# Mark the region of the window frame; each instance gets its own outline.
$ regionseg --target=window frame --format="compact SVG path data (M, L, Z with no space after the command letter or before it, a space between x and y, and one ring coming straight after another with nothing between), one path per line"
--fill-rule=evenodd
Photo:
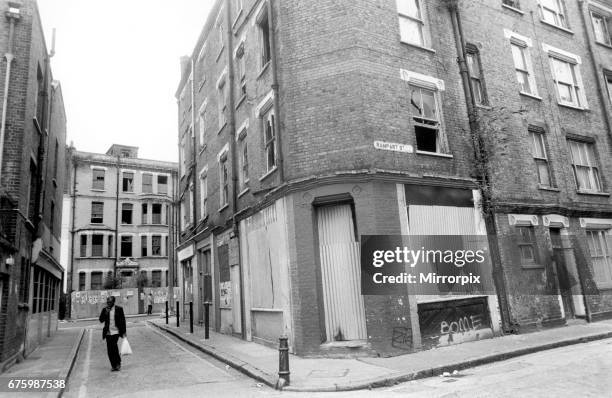
M579 192L596 193L600 193L604 191L603 184L600 171L599 160L595 151L595 144L594 142L572 138L568 138L567 141L571 164L577 191ZM582 145L586 148L584 153L586 154L587 164L577 164L572 147L572 143L576 145ZM589 184L591 187L595 186L595 189L581 187L579 175L581 175L578 171L578 167L586 168L588 179L589 177Z
M92 190L101 191L105 190L105 178L106 170L102 168L93 167L91 170L92 170L92 184L91 188ZM100 180L96 178L96 172L101 172L102 179L101 180L101 186L102 187L96 186L100 184Z
M261 72L270 64L272 57L272 46L270 32L270 20L267 9L263 8L259 14L256 19L256 24L258 28L259 34L260 59L259 64L259 68Z
M550 166L550 162L548 158L548 149L546 143L545 131L539 128L529 127L528 130L531 151L534 161L538 178L538 185L542 187L551 188L555 187ZM546 168L547 176L549 184L543 183L539 165L544 164ZM536 154L538 148L541 148L543 154ZM539 146L537 141L539 141Z
M134 193L135 175L136 174L132 171L122 171L121 176L122 174L122 192L125 193ZM131 175L131 184L129 183L129 179L127 179L127 190L126 187L126 179L127 175Z
M208 217L208 211L207 207L208 203L208 168L206 165L202 170L199 175L200 195L200 219L203 220Z
M103 224L104 222L104 202L96 201L92 201L91 204L90 223L93 224ZM99 207L100 212L98 213L94 210L97 210L96 207ZM99 218L94 216L99 215Z
M219 158L219 185L220 209L222 209L229 205L229 179L228 160L227 151L224 151Z
M533 44L530 38L518 34L505 28L504 30L504 36L508 39L510 46L510 54L514 68L515 78L519 87L519 93L525 95L539 99L538 89L531 57L531 50ZM514 48L517 48L520 52L521 58L524 64L524 68L516 63ZM529 85L530 92L523 89L524 87L518 77L519 74L526 76L526 80Z
M516 243L518 248L518 252L521 264L527 266L533 266L539 264L539 257L537 247L537 241L535 227L531 225L515 225L517 240L516 238ZM528 258L524 257L523 247L530 247L534 258ZM520 232L524 230L529 231L529 236L530 240L525 240L525 236Z
M204 100L204 101L200 107L198 113L199 140L199 145L202 150L205 146L205 142L204 142L206 131L206 122L207 100Z
M590 13L591 23L593 30L594 38L594 42L608 46L612 46L612 36L610 26L610 21L611 17L607 14L596 10L590 9L589 11ZM604 35L604 41L598 40L597 35L598 37L595 21L596 17L602 20L602 24L604 31L600 33Z
M277 140L276 123L276 114L275 109L272 107L263 114L262 121L263 140L264 158L265 166L266 164L265 172L269 173L277 168L278 160ZM268 138L268 126L271 132L270 137L272 138ZM271 159L275 160L271 163Z
M154 177L153 173L143 172L142 174L141 185L142 193L153 193L153 177ZM150 184L145 184L145 179L149 179Z
M472 89L472 91L475 95L476 91L474 87L474 83L477 82L480 89L479 91L480 101L478 101L474 98L476 105L484 106L488 106L489 104L481 58L480 53L478 47L470 43L466 43L466 64L468 69L468 73L470 78L470 82ZM469 58L473 59L472 60L472 64L476 64L479 72L477 76L473 73L473 67L470 66Z
M441 116L441 106L440 108L441 98L439 92L433 85L423 84L419 84L413 82L408 83L409 95L410 123L411 129L414 135L415 143L415 148L418 152L436 154L446 154L443 134L443 130ZM412 102L414 90L420 90L420 109L423 109L423 92L425 91L432 94L432 98L434 99L434 107L436 118L435 120L425 116L422 111L418 116L413 112L413 108L418 107ZM417 127L436 131L435 143L436 147L436 151L430 151L423 149L419 149L417 134Z
M91 257L103 257L104 247L104 234L97 234L95 233L91 235ZM97 246L95 243L95 239L93 238L100 238L100 242ZM95 252L97 251L98 253Z
M134 223L134 205L131 203L122 203L121 206L121 225L133 225ZM129 222L124 222L124 212L127 212L129 210L130 214L129 218Z
M163 256L162 245L162 235L158 234L153 234L155 235L151 235L151 256L154 257L159 257ZM158 250L158 254L156 254L155 249L156 247L155 242L157 238L159 243L157 248Z
M123 235L120 235L120 247L119 245L120 253L120 258L133 258L133 240L134 240L132 235L125 234L121 234ZM129 244L129 255L124 255L124 248L126 249L128 248L128 242ZM124 247L124 243L126 246Z
M560 105L583 110L589 108L580 67L582 63L581 57L579 56L543 43L542 46L549 59L549 66L555 89L558 104ZM555 71L555 62L560 62L565 64L569 67L573 82L560 80ZM562 99L559 85L570 86L572 97L576 99L573 103Z
M600 288L612 288L612 243L611 230L606 228L594 229L590 228L586 230L587 244L591 265L593 272L593 278L596 284ZM597 267L595 260L596 257L602 258L604 265L603 263L604 272L607 270L608 277L603 279L601 277L596 271ZM597 256L597 249L594 254L593 248L594 250L592 239L594 234L597 234L597 239L599 242L600 249L602 249L601 255Z
M400 41L403 43L423 48L429 48L430 44L430 41L427 29L426 18L426 10L424 6L425 3L421 0L396 0L396 5L399 22ZM404 21L415 24L420 35L420 39L418 43L409 39L407 33L403 28L403 23ZM411 1L415 5L419 15L417 16L410 15L402 11L402 7L399 3L403 1Z
M563 0L549 0L554 2L556 6L556 9L552 9L547 7L543 4L543 0L538 0L538 7L540 15L540 20L545 23L548 24L565 29L569 29L569 26L565 4ZM553 15L553 21L551 21L546 17L546 11Z

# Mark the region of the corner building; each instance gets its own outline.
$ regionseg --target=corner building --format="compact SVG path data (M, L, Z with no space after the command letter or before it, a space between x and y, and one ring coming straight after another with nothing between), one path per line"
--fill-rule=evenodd
M182 77L177 91L180 153L178 274L183 304L193 301L197 320L203 322L207 303L215 330L275 346L280 335L288 335L291 351L300 355L392 355L492 336L510 330L520 331L562 323L581 312L568 313L564 300L584 302L593 315L610 313L605 294L591 288L585 277L612 270L609 255L592 252L594 242L609 242L610 201L605 188L610 162L609 100L601 71L596 72L586 46L593 28L587 5L581 11L574 2L552 13L544 2L461 1L387 0L381 2L316 0L303 5L277 1L228 0L215 3L191 56L181 59ZM495 283L496 294L477 296L423 296L406 289L406 294L391 296L360 295L359 236L382 235L488 235L494 265L489 276ZM564 266L569 276L572 263L584 282L561 288L557 270ZM465 315L479 318L478 326L449 327ZM572 28L554 25L571 21Z

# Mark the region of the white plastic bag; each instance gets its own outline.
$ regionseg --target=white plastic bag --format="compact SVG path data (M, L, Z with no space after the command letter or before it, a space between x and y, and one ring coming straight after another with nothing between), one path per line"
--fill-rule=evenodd
M126 337L121 339L120 350L120 354L123 355L131 355L132 353L132 351L129 343Z

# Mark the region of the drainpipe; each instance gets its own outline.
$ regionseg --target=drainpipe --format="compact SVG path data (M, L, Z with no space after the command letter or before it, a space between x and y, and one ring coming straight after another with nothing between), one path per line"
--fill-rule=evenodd
M71 221L71 250L70 263L69 282L69 286L67 286L67 290L68 294L71 294L72 290L74 266L75 246L75 222L76 200L76 184L77 162L73 157L74 148L71 143L70 153L73 166L73 184L72 188ZM69 309L69 318L72 315Z
M5 79L2 103L2 112L0 128L0 180L1 182L4 145L6 122L8 101L9 88L11 75L11 68L14 57L13 51L15 23L20 19L20 11L18 6L9 3L9 10L4 14L9 21L9 33L7 53L5 53L5 58L7 63L5 75Z
M458 60L462 84L467 106L470 129L472 136L476 138L473 142L474 144L474 154L477 161L480 157L481 143L477 111L474 96L470 82L469 72L465 58L466 53L464 36L461 25L458 0L447 0L447 6L450 12ZM502 267L497 236L497 230L494 215L490 213L490 206L487 207L484 215L489 247L490 247L493 272L493 277L496 288L499 303L502 326L504 330L510 329L510 317L507 302L507 296ZM487 172L485 175L476 177L484 180L485 183L489 183L489 177Z
M115 199L116 205L116 220L114 233L115 237L115 260L113 268L113 275L115 279L117 276L117 263L119 259L118 242L118 237L119 215L119 200L120 178L120 157L121 156L117 155L116 174L116 195Z
M272 0L267 1L268 22L271 57L272 79L272 88L274 95L275 122L275 126L277 145L277 153L280 184L284 183L284 162L282 146L280 101L279 96L278 69L277 63L278 59L276 51L276 37L275 30L276 26L272 4Z
M230 141L229 143L231 158L232 188L232 202L231 206L232 222L232 231L237 243L236 245L239 273L241 321L241 338L246 339L246 330L244 300L243 268L241 263L239 230L238 221L236 217L238 197L238 158L236 140L236 124L234 86L233 33L231 25L232 18L231 1L226 1L226 9L227 31L226 36L227 40L228 78L229 114Z
M597 84L597 89L599 102L603 116L604 122L609 138L609 145L612 149L612 122L611 117L606 105L605 83L603 80L603 73L599 73L597 66L601 65L593 48L592 42L595 40L586 19L585 15L584 2L583 0L578 1L581 19L585 33L588 53L592 64L593 72L596 78ZM585 309L585 317L588 322L592 322L592 312L586 296L586 283L579 270L577 273L583 294L582 295Z

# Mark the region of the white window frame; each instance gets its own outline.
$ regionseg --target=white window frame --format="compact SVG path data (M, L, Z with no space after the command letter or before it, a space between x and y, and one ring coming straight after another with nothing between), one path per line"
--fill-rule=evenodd
M538 6L540 14L541 21L548 24L566 29L569 27L567 19L566 10L563 0L549 0L554 2L556 7L554 8L547 7L544 5L542 0L538 0ZM551 13L553 20L551 21L548 17Z
M527 80L529 84L530 92L523 90L519 87L519 93L525 95L539 98L537 84L535 79L535 75L531 58L531 48L533 47L533 43L531 39L504 28L504 35L510 44L510 54L515 71L515 74L521 73L522 74L527 74ZM521 49L521 53L526 67L526 69L516 65L512 48L513 45ZM518 84L520 84L517 77L516 79Z
M594 36L595 41L608 46L612 46L612 37L610 33L610 26L609 28L610 20L610 16L604 13L594 10L590 10L590 14L591 20ZM598 32L597 27L596 29L595 19L601 19L602 22L603 32L599 32L603 36L603 41L598 39Z
M595 193L603 191L600 169L595 151L595 143L568 138L567 142L574 176L577 190L580 192L593 192ZM586 161L583 161L575 159L574 152L572 148L572 144L585 146L584 152L586 155ZM578 171L579 168L586 169L589 184L591 188L581 187L585 182L581 185Z
M265 171L268 173L276 169L278 161L277 139L276 122L276 118L275 111L273 106L264 113L262 120L262 126L264 150L265 163L266 167ZM267 128L268 124L272 130L272 138L267 140ZM272 151L274 163L270 163L270 151Z
M607 88L608 94L608 98L610 102L611 105L612 103L612 71L606 71L608 70L604 71L604 80Z
M260 52L259 57L260 58L259 63L260 70L262 70L271 62L272 54L272 47L271 38L268 31L264 33L264 30L262 24L265 20L269 30L270 24L270 17L268 14L267 7L260 7L257 12L255 20L258 30ZM268 49L270 53L266 54L266 46ZM266 45L265 40L267 36L267 46ZM263 1L262 4L266 4Z
M579 109L588 109L588 105L586 97L585 89L581 75L580 65L582 64L581 57L563 50L553 47L543 43L543 48L549 59L550 70L555 88L558 104ZM561 81L555 73L554 61L566 63L570 68L573 78L572 82ZM570 91L574 100L573 102L566 101L561 99L559 88L560 85L570 87Z
M399 21L400 41L407 44L429 49L430 45L430 41L428 28L426 22L425 23L427 14L426 11L425 2L421 0L396 0L396 3ZM407 32L403 29L403 22L408 22L416 24L420 33L420 40L416 41L409 37ZM414 3L418 9L419 15L417 16L413 16L403 12L401 2L410 2L414 2Z
M248 154L247 137L249 125L249 121L248 119L238 128L236 137L237 145L239 149L238 158L238 162L239 170L238 174L239 190L242 191L246 190L248 187L249 179L248 166L249 168L248 159ZM246 160L245 157L245 152L246 154Z
M227 89L228 89L226 80L227 72L227 67L226 67L219 78L217 82L217 94L218 112L219 130L227 123L226 115L228 95L227 94Z
M224 209L225 207L229 205L229 177L230 179L228 164L229 143L223 147L223 149L217 154L217 162L219 166L219 198L220 210ZM228 188L226 193L225 188ZM224 174L224 167L226 172Z

